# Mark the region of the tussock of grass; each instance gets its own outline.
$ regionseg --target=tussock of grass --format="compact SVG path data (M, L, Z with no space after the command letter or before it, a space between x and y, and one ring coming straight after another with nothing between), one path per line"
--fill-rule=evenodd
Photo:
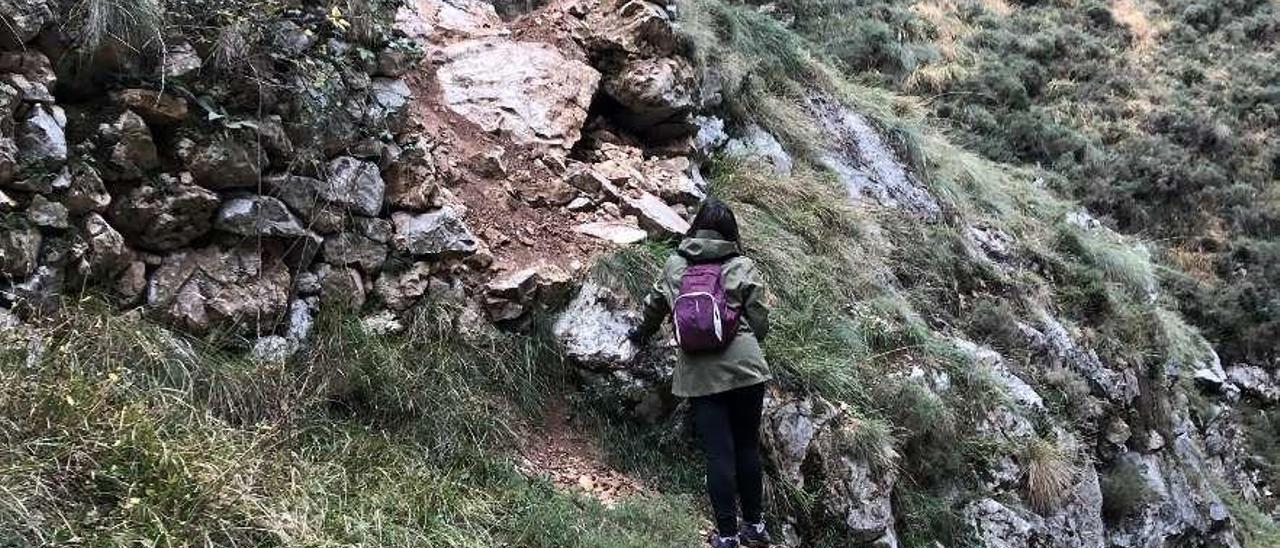
M79 0L70 10L71 19L79 28L79 44L86 55L94 55L101 47L110 45L123 47L123 54L154 54L162 49L165 8L159 0Z
M1032 508L1041 513L1051 512L1059 507L1067 497L1073 485L1076 472L1072 459L1071 451L1056 444L1043 439L1034 439L1027 444L1023 451L1023 458L1025 465L1025 483L1027 499Z
M1104 278L1111 282L1120 284L1134 295L1141 298L1154 294L1157 288L1156 274L1148 253L1128 242L1117 240L1102 234L1084 230L1064 224L1060 228L1061 245L1066 251L1077 255L1102 272Z

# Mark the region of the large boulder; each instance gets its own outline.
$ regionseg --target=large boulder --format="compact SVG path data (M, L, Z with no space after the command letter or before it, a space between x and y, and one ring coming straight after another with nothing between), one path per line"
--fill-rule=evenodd
M436 211L416 215L398 211L391 217L396 229L391 241L394 249L398 252L413 256L440 258L460 257L476 253L479 243L454 208L447 206Z
M553 332L563 348L565 355L578 364L592 368L604 368L619 367L630 363L635 357L637 348L625 338L630 329L639 322L639 315L634 311L634 307L615 290L594 281L588 281L582 285L577 294L560 314L553 326Z
M695 133L698 128L684 117L696 107L694 92L696 85L693 69L685 61L675 58L662 58L630 59L616 72L604 79L603 88L625 110L619 114L619 119L627 126L657 139L673 138Z
M194 178L196 183L204 187L216 190L236 188L250 188L259 186L262 167L266 164L265 157L255 146L230 137L218 139L199 148L192 153L188 161L188 168Z
M596 4L587 17L588 45L601 54L618 54L626 56L657 57L668 57L676 51L676 44L671 15L660 5L643 0L606 0Z
M60 166L67 158L68 151L65 133L66 117L59 107L33 103L17 127L18 165L25 166L39 165L47 167Z
M290 274L283 261L278 258L261 252L252 243L231 248L213 246L177 252L164 257L149 283L146 299L147 305L156 315L176 326L197 333L203 333L215 328L237 333L262 333L272 331L283 316L288 305Z
M25 279L32 274L35 268L42 239L39 231L32 227L7 227L0 231L0 280L9 281Z
M214 225L218 230L242 236L299 237L307 235L307 231L282 202L271 196L251 195L228 199L218 211Z
M155 251L168 251L188 245L208 232L212 226L219 203L219 197L209 190L186 182L170 180L168 184L153 185L149 184L135 188L114 201L110 210L110 217L114 225L125 234L136 246Z
M583 62L567 58L558 50L550 45L532 42L516 42L504 39L479 39L466 41L444 48L444 60L437 73L445 106L487 131L501 133L520 143L545 145L554 150L566 151L577 142L592 99L601 77L595 69Z

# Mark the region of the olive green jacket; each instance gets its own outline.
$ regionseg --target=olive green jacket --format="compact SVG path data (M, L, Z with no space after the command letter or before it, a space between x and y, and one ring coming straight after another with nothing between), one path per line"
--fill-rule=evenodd
M679 350L679 361L673 377L673 393L680 397L704 396L764 382L772 378L759 341L763 340L768 330L768 311L764 304L764 284L754 262L749 258L737 255L737 246L713 231L698 231L694 236L685 239L679 244L678 252L671 255L665 265L662 277L654 285L645 299L642 321L636 332L643 338L650 337L671 314L670 304L678 294L683 274L690 262L722 262L722 278L729 305L740 310L737 335L727 348L719 352L688 354Z

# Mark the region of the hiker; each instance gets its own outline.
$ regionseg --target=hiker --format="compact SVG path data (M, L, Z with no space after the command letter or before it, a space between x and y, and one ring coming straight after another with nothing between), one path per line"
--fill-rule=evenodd
M696 428L706 459L707 485L717 525L709 540L712 547L767 546L771 541L763 520L763 473L758 438L766 383L772 378L760 345L768 330L768 312L763 302L764 286L754 261L740 254L738 223L730 207L715 198L708 198L701 206L678 250L667 259L662 275L645 299L642 322L627 336L638 348L657 331L665 317L671 316L680 358L672 380L674 395L689 398ZM740 500L744 523L739 530L737 504Z

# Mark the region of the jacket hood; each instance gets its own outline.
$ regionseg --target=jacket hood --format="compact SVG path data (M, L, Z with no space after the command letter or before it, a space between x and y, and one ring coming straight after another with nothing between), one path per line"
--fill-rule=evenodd
M718 232L707 230L699 230L691 237L685 237L678 246L678 252L687 259L693 261L716 261L737 253L737 246L736 242L726 241Z

